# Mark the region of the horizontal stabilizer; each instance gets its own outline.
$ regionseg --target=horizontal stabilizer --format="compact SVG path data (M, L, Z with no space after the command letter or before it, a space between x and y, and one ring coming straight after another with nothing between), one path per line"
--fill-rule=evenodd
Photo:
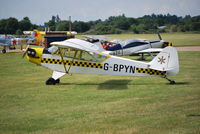
M157 53L162 51L164 49L160 48L148 48L150 49L146 49L141 51L135 52L139 54L140 53Z

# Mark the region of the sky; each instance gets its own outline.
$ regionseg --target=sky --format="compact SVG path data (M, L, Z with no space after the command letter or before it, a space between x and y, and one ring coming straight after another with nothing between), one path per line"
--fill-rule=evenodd
M56 16L57 14L63 20L68 20L69 16L71 16L72 21L78 20L79 21L88 21L100 19L103 20L107 19L110 16L116 16L120 15L125 14L126 17L132 17L136 18L141 17L145 15L158 14L169 14L173 15L182 16L188 15L195 16L200 15L200 0L0 0L0 19L14 17L20 20L27 16L28 16L33 24L39 24L43 25L45 21L46 23L51 19L52 15Z

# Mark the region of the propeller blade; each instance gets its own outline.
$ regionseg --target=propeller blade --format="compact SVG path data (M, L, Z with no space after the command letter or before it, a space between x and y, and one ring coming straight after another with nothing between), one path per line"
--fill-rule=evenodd
M158 35L158 36L161 41L162 39L162 38L159 32Z
M28 49L30 45L27 45L27 46L22 56L23 59L27 53Z

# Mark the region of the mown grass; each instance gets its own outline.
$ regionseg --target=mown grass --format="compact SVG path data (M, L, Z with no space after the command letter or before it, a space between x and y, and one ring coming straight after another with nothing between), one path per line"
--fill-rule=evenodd
M153 134L157 133L168 134L195 134L200 133L200 77L199 60L200 56L200 52L179 52L180 62L180 73L172 78L178 83L175 85L169 85L165 79L154 77L140 77L93 75L83 75L75 74L71 76L62 77L60 85L50 86L46 86L44 83L47 78L51 76L51 71L40 66L37 66L21 58L21 54L0 54L0 133L4 134L8 133L32 133L36 134L59 133L66 133L73 134L77 133L84 134L86 133L91 134L114 134L118 133L121 134L144 133Z

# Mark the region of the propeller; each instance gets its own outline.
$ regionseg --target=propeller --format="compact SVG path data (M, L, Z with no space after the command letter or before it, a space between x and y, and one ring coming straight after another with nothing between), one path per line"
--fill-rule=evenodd
M162 38L159 32L158 35L158 36L161 41L162 39Z
M22 58L24 58L28 51L28 49L30 45L27 45L27 46L22 56Z

